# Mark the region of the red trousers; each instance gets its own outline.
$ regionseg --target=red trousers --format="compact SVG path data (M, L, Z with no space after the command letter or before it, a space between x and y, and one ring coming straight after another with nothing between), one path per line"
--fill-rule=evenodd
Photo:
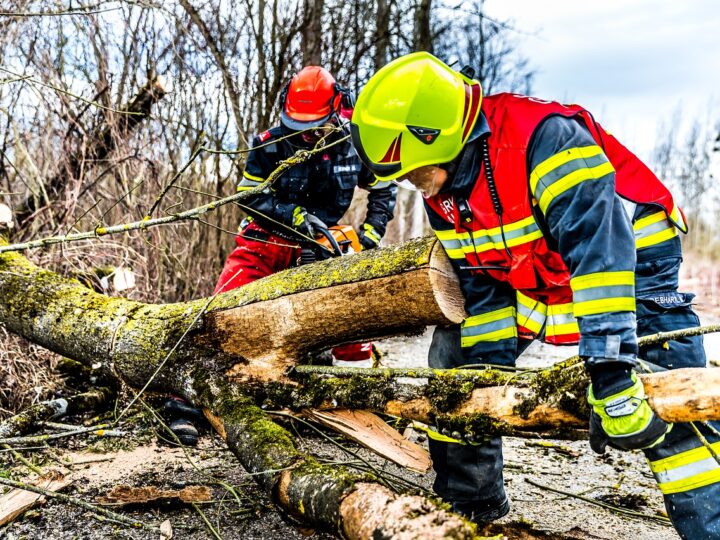
M244 228L239 235L235 237L236 247L227 259L221 273L213 294L225 292L296 265L300 255L300 246L292 241L272 234L253 222ZM333 359L343 361L358 361L369 360L372 356L372 345L368 343L342 345L332 348Z

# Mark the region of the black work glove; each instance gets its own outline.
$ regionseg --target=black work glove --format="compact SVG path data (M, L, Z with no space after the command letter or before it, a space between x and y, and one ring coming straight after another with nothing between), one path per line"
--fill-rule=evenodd
M374 248L378 246L381 239L381 235L377 231L371 224L365 223L363 226L363 230L358 233L359 240L364 250L370 249Z

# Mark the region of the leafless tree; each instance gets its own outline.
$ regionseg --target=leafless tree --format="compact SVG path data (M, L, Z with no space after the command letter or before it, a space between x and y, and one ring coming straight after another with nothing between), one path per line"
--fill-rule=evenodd
M685 240L686 249L714 259L720 243L715 240L718 232L716 212L712 208L720 203L720 192L715 185L713 174L713 162L716 131L711 120L712 112L703 120L695 119L690 123L684 137L678 136L682 129L684 116L682 109L678 108L675 112L669 125L661 125L652 158L653 167L660 177L670 185L686 215L691 230Z
M474 68L482 84L484 93L489 94L504 91L518 92L527 94L531 93L534 70L527 59L521 54L517 41L520 34L511 21L499 20L488 15L485 5L485 0L469 0L456 5L442 8L443 14L452 21L448 26L438 31L436 51L449 61L456 61Z
M17 236L25 239L41 234L66 233L141 219L153 206L159 192L167 191L154 212L155 216L182 210L231 193L244 164L244 151L252 135L278 122L278 96L294 72L310 61L329 67L340 83L358 92L370 76L390 59L417 49L433 50L449 62L479 48L459 48L467 29L451 7L428 0L241 0L177 0L161 4L106 1L98 12L64 15L57 3L46 0L30 3L17 0L9 7L24 16L0 18L0 65L8 71L0 73L0 177L3 201L17 208L32 200L27 226ZM151 301L184 299L209 292L228 249L243 209L227 207L207 216L202 223L132 234L106 243L101 250L67 248L48 251L43 262L58 270L132 260L143 277L133 295ZM155 76L165 80L168 91L139 129L129 132L124 127L130 119L122 110ZM403 193L387 241L395 241L427 231L417 194ZM513 31L499 23L489 34L486 58L491 57L497 40ZM491 76L498 88L512 88L499 82L509 71L495 68ZM346 216L349 221L360 219L363 206L359 202ZM199 146L229 152L202 152L187 163ZM97 152L99 141L109 137L109 151ZM483 3L457 8L484 13ZM508 45L502 58L512 58L513 50ZM41 12L58 16L32 17Z
M324 0L304 0L303 5L303 9L304 21L302 31L302 59L303 65L319 65L322 63L323 23Z

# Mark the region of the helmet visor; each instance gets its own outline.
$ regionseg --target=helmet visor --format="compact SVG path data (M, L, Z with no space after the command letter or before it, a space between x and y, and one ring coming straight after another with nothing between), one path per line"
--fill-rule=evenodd
M329 121L332 116L332 112L318 119L302 121L292 118L283 108L281 115L281 122L285 127L294 131L300 131L319 127Z
M381 164L373 162L366 153L361 140L357 124L350 122L350 128L353 145L361 160L373 173L377 177L383 180L390 180L394 178L389 178L401 171L402 167L401 163L391 163Z

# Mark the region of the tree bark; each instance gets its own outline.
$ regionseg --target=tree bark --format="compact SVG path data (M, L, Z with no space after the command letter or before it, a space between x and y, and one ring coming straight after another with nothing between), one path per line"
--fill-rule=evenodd
M198 29L211 53L214 60L221 73L223 83L229 97L236 125L239 140L243 141L247 146L245 120L242 115L240 107L241 96L236 84L234 75L231 72L227 63L225 54L220 48L219 42L222 36L214 36L212 32L196 8L187 0L180 0L180 4L189 16L194 26Z
M374 43L375 47L374 56L374 64L375 70L378 70L386 64L389 46L389 40L390 32L389 28L390 16L390 5L388 0L377 0L376 7L376 19Z
M431 17L432 9L432 0L420 0L415 10L415 26L414 47L416 51L424 51L433 52Z
M324 0L304 0L303 8L304 24L302 30L302 44L303 66L314 65L322 65L322 37L323 33L322 20L324 5Z
M586 380L579 359L538 373L518 374L489 370L469 374L455 371L434 372L425 386L402 384L390 377L325 378L292 373L295 364L314 351L336 344L422 330L426 325L458 323L465 317L458 281L440 245L433 239L420 239L400 245L286 270L214 298L167 305L151 305L100 295L76 282L37 267L15 252L0 254L0 320L10 331L87 365L98 363L132 386L176 393L206 409L210 420L246 469L252 473L275 501L303 522L355 538L367 538L368 525L356 516L378 511L374 529L380 537L470 537L473 533L466 523L423 499L398 497L362 478L335 467L322 466L296 449L288 432L270 420L257 404L291 404L297 407L333 407L366 408L436 424L453 435L526 434L584 426ZM685 376L685 387L693 396L693 419L719 418L720 400L713 392L708 369L699 377ZM672 374L656 374L644 379L652 403L677 391L658 381ZM387 502L382 511L365 500L366 491Z

